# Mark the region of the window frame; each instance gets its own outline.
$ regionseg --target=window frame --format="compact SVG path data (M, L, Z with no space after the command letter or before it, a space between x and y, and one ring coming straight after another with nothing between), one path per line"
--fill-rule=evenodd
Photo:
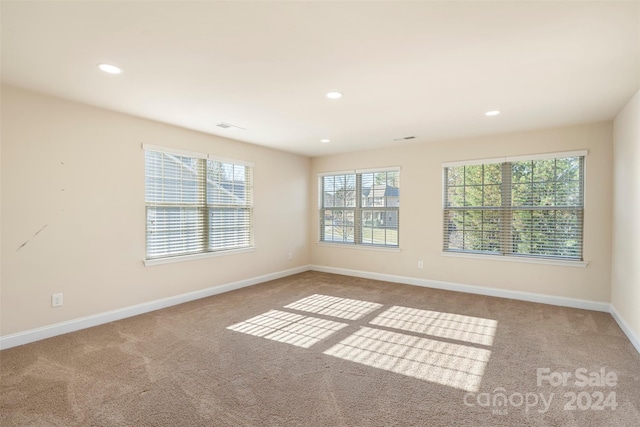
M145 178L145 253L143 260L145 266L199 259L255 251L254 235L254 208L253 183L254 163L245 161L216 156L211 154L197 152L164 146L143 143L142 147L145 170L144 174ZM202 202L190 203L147 201L147 152L155 152L165 155L173 155L191 158L203 163L197 168L203 172L201 177L198 181L196 192L202 195ZM161 206L173 207L188 206L197 210L202 226L196 230L201 241L201 249L190 253L170 253L159 256L149 257L149 249L148 244L149 234L148 209ZM208 178L209 162L219 162L225 164L245 167L246 199L248 203L235 205L215 203L209 200L208 189L212 183ZM248 245L232 246L215 249L211 249L211 215L214 209L225 209L230 207L237 209L248 209L249 232Z
M372 250L399 251L400 247L400 177L401 167L384 167L379 168L318 173L318 215L319 221L317 245L337 246ZM397 173L398 186L393 188L397 188L398 192L397 199L398 206L388 206L389 199L385 200L383 206L378 206L374 203L370 206L363 206L363 183L362 176L366 174L389 173ZM324 177L341 177L345 176L345 185L347 176L353 176L355 198L355 204L351 206L325 206L325 201ZM353 218L353 241L325 240L326 211L351 211ZM373 236L374 228L382 228L373 226L368 227L364 225L363 214L370 211L373 219L373 213L378 211L395 212L396 227L384 227L385 233L385 244L373 243ZM386 243L386 233L389 229L396 230L396 244ZM365 228L371 228L371 243L364 241L363 237ZM370 191L375 191L372 184ZM382 196L385 198L390 196Z
M442 251L442 256L486 259L533 263L584 267L589 263L584 260L585 210L586 169L588 150L578 150L577 151L557 152L507 157L442 163L442 217L441 224L443 236ZM580 163L579 176L579 194L581 198L581 206L566 206L556 205L535 207L531 206L514 206L511 199L513 186L511 180L513 176L513 163L546 160L556 160L577 157ZM536 211L554 210L559 211L579 211L580 221L580 258L572 257L518 253L513 250L512 232L514 220L512 213L525 210ZM500 188L501 200L500 206L496 207L478 206L447 206L448 189L447 172L448 168L464 166L492 165L490 164L500 164L501 172ZM449 241L449 231L447 224L448 213L455 210L461 211L470 210L496 210L500 216L498 233L500 250L496 252L491 252L483 250L450 249L446 246ZM561 181L552 181L556 183Z

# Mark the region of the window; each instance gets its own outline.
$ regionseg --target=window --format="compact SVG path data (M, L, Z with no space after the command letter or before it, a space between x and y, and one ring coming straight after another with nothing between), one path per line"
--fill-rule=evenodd
M372 171L357 171L344 173L326 174L319 177L320 230L320 242L343 243L361 245L393 247L399 247L399 241L400 172L398 168Z
M583 256L582 249L584 198L584 158L586 152L576 152L493 160L481 162L462 162L443 165L444 237L444 252L466 252L499 255L563 259L581 261Z
M165 148L145 145L145 191L146 213L146 259L149 260L195 254L239 249L252 247L252 164L211 158L204 154L178 151L169 151Z

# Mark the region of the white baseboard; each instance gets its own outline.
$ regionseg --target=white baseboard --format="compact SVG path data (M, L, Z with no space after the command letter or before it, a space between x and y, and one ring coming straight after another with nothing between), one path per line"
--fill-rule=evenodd
M610 313L634 346L640 354L640 340L611 304L603 302L555 296L487 287L468 285L401 276L347 269L314 265L303 266L196 291L80 318L26 331L0 337L0 350L17 346L122 319L191 301L247 287L311 270L316 271L425 287L460 292L520 300Z
M640 340L639 338L624 320L622 317L611 303L611 308L610 312L612 316L616 321L622 330L628 338L639 354L640 352Z
M288 276L304 272L309 270L309 265L285 270L218 286L161 299L84 317L0 337L0 350L17 346L95 326L130 317L191 301L231 291Z
M506 298L538 303L605 312L610 312L610 304L606 302L602 302L572 298L518 291L514 291L488 287L461 284L423 279L403 276L391 275L355 270L313 265L310 265L310 270L316 271L384 281L459 292Z
M507 290L495 288L429 280L409 277L330 267L311 265L309 270L337 274L418 286L497 297L513 299L531 302L610 313L637 351L640 353L640 339L623 319L612 304L603 302L533 293Z

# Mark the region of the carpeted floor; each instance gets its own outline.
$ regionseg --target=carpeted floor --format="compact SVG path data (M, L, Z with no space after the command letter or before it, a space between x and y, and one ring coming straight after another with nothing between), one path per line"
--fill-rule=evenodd
M529 426L640 426L640 356L609 314L389 283L314 272L309 272L0 352L1 426Z

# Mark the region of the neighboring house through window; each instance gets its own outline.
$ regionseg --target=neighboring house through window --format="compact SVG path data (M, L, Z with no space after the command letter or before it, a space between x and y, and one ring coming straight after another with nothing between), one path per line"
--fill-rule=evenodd
M320 242L325 242L375 246L399 247L400 168L378 170L320 174L319 181Z
M150 260L249 248L253 246L252 163L215 158L205 154L190 152L145 144L145 192L146 214L146 259Z

